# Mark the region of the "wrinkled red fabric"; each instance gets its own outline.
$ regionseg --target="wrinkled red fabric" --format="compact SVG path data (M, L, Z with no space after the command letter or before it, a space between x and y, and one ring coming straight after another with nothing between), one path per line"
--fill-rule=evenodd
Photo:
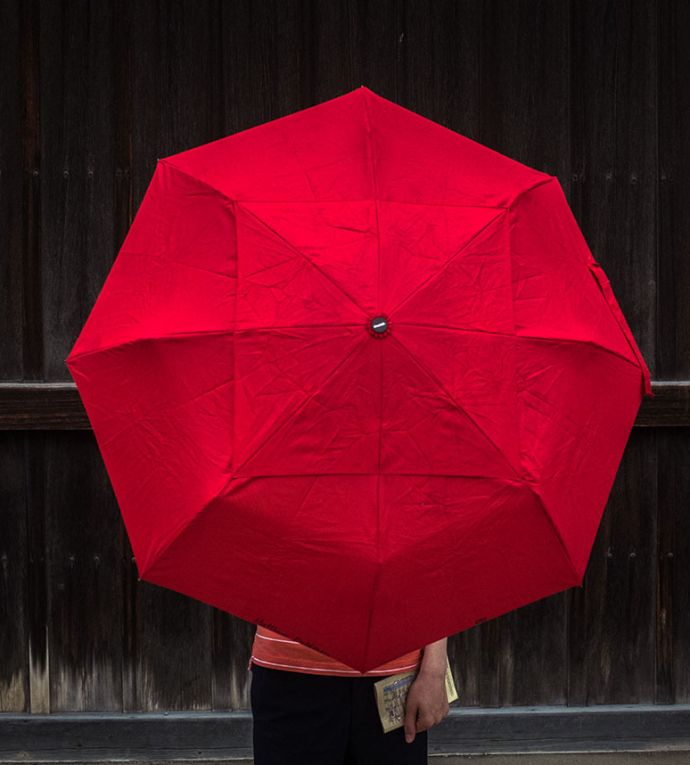
M83 401L121 510L141 579L176 591L293 638L361 671L581 582L601 517L643 395L652 396L648 370L606 277L583 238L557 178L519 163L362 88L312 107L157 161L151 182L101 292L66 362Z

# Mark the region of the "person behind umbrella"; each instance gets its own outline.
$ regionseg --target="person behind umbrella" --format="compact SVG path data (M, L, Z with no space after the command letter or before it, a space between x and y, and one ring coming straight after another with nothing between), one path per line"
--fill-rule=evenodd
M325 765L345 763L349 765L419 765L427 762L427 730L444 719L449 709L445 683L447 659L447 637L401 656L365 673L360 672L331 657L258 624L247 669L251 672L250 696L253 722L254 765ZM384 734L378 713L373 684L383 677L415 669L417 673L406 698L404 725Z

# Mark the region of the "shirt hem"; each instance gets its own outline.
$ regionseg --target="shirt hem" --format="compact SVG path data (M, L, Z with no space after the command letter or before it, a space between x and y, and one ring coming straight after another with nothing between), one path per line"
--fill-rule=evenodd
M411 671L418 667L418 663L379 671L373 671L362 673L355 670L350 671L297 665L293 665L267 661L252 656L246 669L250 670L252 663L269 668L278 669L300 673L349 677L381 677Z

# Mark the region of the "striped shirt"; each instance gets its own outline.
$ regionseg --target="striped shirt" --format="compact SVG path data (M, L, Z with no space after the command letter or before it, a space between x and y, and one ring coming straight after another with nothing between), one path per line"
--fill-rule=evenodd
M266 667L303 673L357 677L364 676L389 675L412 670L419 666L422 654L422 648L416 649L363 673L329 656L258 624L247 669L251 669L252 662Z

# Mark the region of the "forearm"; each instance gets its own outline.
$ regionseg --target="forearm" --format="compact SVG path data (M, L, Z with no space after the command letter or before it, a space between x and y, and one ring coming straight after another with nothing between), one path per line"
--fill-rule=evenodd
M447 642L448 638L446 637L427 645L423 649L419 672L424 674L441 676L445 675L447 662Z

